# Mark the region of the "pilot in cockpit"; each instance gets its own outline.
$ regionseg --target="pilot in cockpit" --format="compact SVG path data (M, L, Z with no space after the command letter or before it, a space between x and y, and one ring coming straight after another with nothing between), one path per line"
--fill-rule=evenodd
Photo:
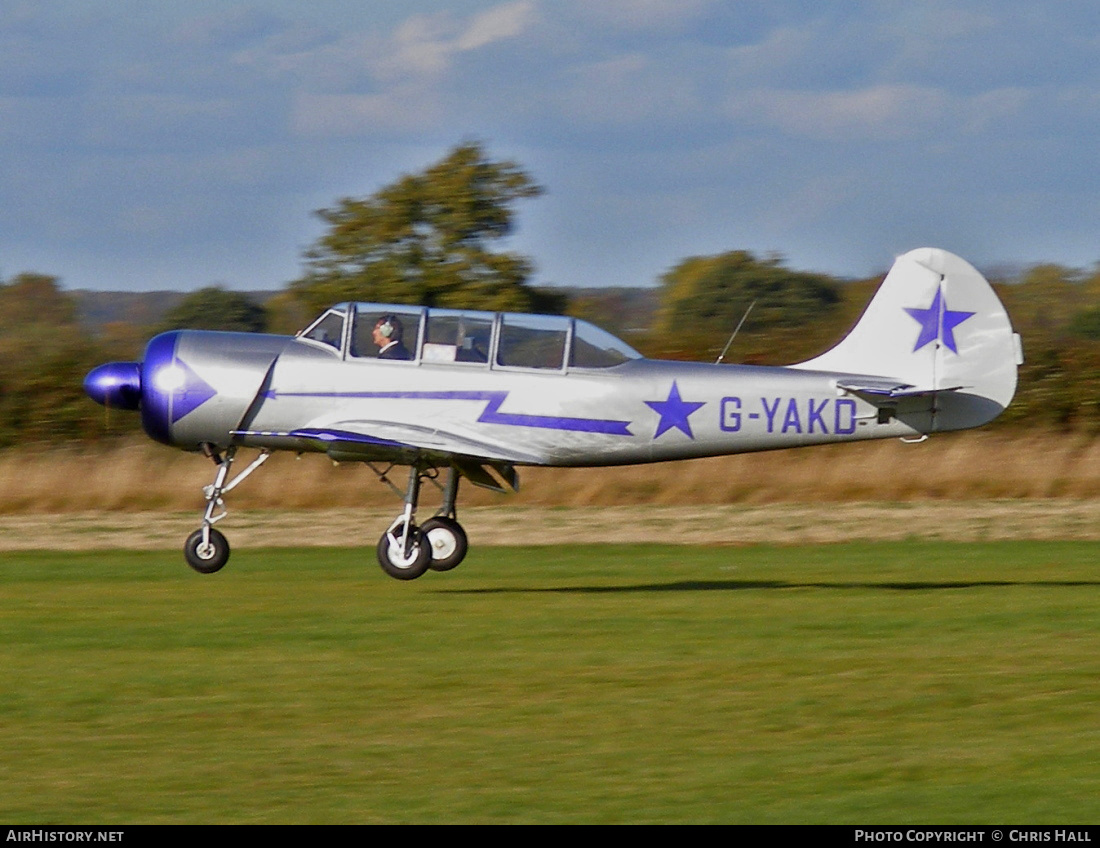
M378 359L411 360L411 355L402 342L403 328L399 319L393 314L382 315L375 324L372 334L372 340L379 349Z

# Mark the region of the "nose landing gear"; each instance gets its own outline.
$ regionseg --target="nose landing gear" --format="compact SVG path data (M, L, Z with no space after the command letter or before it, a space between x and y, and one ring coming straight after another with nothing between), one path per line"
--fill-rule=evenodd
M214 483L204 488L206 507L201 527L190 535L185 542L184 553L187 564L200 573L209 574L219 571L228 561L230 554L229 544L225 536L212 526L228 514L223 497L246 478L269 458L271 452L263 450L257 458L234 478L227 483L229 473L235 458L236 447L228 447L223 458L212 445L204 443L203 452L215 462L217 469Z

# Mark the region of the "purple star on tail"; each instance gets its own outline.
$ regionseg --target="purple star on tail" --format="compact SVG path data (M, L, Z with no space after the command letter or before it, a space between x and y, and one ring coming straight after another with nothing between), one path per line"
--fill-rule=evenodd
M963 322L973 316L974 312L948 310L942 290L939 286L929 308L904 308L907 313L922 326L913 352L940 338L947 348L957 354L958 350L954 336L954 329Z

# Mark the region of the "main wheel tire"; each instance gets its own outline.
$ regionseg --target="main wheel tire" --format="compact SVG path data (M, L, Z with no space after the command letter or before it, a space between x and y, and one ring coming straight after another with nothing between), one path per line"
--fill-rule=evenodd
M468 540L465 532L457 521L448 517L438 516L425 521L420 529L427 539L431 552L430 569L437 571L448 571L459 565L463 560L468 550Z
M403 551L401 544L404 528L400 525L391 531L382 534L377 547L377 557L382 570L390 576L400 580L410 580L418 578L427 571L431 563L431 548L423 533L414 525L410 527L407 541Z
M188 537L185 543L184 550L185 558L189 566L200 573L209 574L219 571L227 563L230 553L230 547L225 535L213 528L209 528L209 544L203 544L203 529L197 530Z

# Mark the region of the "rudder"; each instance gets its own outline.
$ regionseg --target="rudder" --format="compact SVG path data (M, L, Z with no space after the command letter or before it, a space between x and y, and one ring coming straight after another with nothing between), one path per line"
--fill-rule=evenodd
M1016 390L1017 366L1023 360L1018 336L1013 331L1006 311L987 280L965 260L942 249L920 248L898 258L852 331L830 352L791 367L896 380L911 387L913 393L942 393L936 429L958 429L986 423L1008 406Z

